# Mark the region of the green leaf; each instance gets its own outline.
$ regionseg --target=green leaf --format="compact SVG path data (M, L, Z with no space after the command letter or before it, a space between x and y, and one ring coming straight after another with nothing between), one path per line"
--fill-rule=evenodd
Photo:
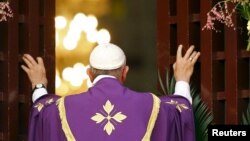
M237 10L241 17L242 17L247 20L250 20L250 8L249 4L245 3L246 4L238 4L237 6Z
M166 89L162 81L161 76L159 70L158 71L158 78L161 89L163 91L164 95L167 95Z
M169 86L170 88L170 84L169 79L170 81L169 75L169 71L166 67L166 81L165 79L166 83L166 87L168 89L166 89L168 94L171 94L169 90L170 90Z
M173 76L171 79L169 91L172 95L175 91L175 84L176 82Z
M247 49L245 50L250 51L250 39L248 39L248 42Z
M243 125L250 125L250 104L249 102L247 109L245 113L243 113L242 118Z

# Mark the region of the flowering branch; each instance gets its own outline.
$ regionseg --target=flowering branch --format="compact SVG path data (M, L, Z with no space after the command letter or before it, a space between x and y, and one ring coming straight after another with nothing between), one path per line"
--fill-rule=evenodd
M217 31L215 27L214 28L214 23L215 21L219 21L219 22L224 24L228 27L234 27L234 25L232 21L232 17L233 13L235 13L237 5L237 4L230 10L228 7L228 3L233 2L232 0L224 0L226 1L221 1L216 4L207 14L207 21L206 25L202 28L202 30L206 29L213 30Z
M0 22L3 21L7 21L8 16L9 17L13 17L13 13L12 10L9 5L9 4L8 0L7 2L0 2Z
M232 15L235 13L237 13L243 18L249 21L247 27L249 39L248 42L247 50L250 51L250 0L222 0L215 4L212 8L207 14L207 23L203 26L202 30L206 30L204 29L219 31L213 26L215 25L215 21L217 21L223 24L228 27L234 28L235 30L234 24L232 19ZM233 4L235 5L231 8L229 8L229 3Z

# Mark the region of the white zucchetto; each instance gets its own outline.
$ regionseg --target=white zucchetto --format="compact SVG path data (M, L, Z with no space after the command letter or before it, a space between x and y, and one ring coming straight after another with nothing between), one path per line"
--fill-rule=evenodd
M116 69L120 67L125 63L126 59L126 57L122 49L116 45L115 45L111 43L104 43L106 44L101 44L95 47L92 51L90 55L89 62L90 60L90 65L94 68L102 70L111 70Z

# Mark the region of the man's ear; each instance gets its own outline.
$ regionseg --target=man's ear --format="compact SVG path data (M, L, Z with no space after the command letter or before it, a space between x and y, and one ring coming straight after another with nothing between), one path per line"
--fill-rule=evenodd
M129 69L129 66L126 65L123 69L121 79L122 82L125 82Z
M87 68L86 72L89 77L91 81L92 83L94 79L94 75L92 71L91 72L91 68Z

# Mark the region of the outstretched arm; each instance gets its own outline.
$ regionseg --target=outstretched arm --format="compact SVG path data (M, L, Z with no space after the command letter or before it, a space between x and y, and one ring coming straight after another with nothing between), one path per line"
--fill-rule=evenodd
M191 77L193 73L194 66L198 59L200 55L200 52L194 51L194 46L190 46L188 50L186 52L184 56L182 56L182 50L183 46L181 45L179 45L176 56L176 61L173 66L175 79L176 79L175 91L175 95L179 95L184 97L188 99L191 104L192 104L192 98L190 94L190 89L189 82Z
M28 76L29 79L32 85L32 89L34 89L37 84L43 84L46 88L48 81L47 80L45 67L43 61L44 60L40 57L37 57L36 60L30 55L28 54L24 54L24 56L22 58L26 65L21 65L22 69L25 71ZM45 94L47 94L47 90L44 88L40 89L38 89L33 92L33 97L32 95L33 102L40 97Z

